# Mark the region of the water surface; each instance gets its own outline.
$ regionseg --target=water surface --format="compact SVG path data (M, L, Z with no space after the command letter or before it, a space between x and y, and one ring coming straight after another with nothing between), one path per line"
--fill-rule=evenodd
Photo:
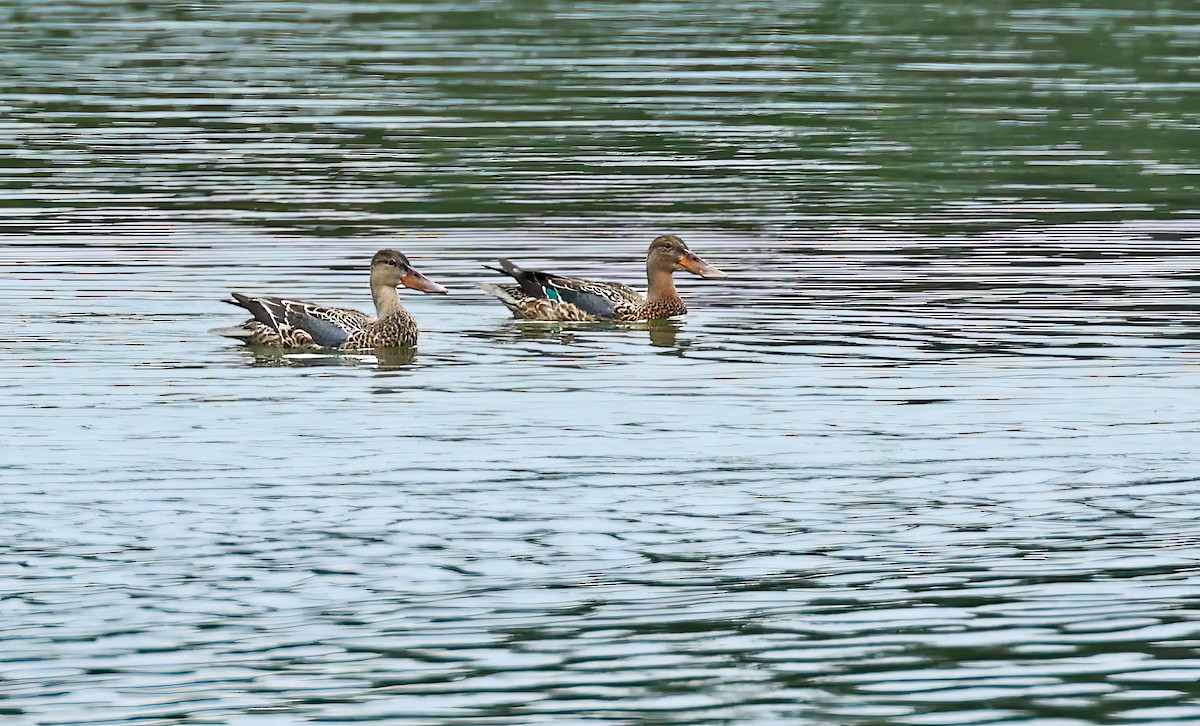
M0 238L1 412L0 715L18 726L337 723L504 724L1169 724L1200 720L1200 525L1196 525L1200 237L1196 198L1200 12L1189 2L1039 5L1015 1L906 3L477 2L463 3L4 3L0 14ZM283 293L366 309L365 263L379 247L398 247L451 296L404 295L423 332L417 353L367 356L261 354L206 332L242 318L221 300L229 289ZM631 326L520 323L475 289L493 258L639 284L646 244L667 231L731 275L722 282L679 276L687 319Z

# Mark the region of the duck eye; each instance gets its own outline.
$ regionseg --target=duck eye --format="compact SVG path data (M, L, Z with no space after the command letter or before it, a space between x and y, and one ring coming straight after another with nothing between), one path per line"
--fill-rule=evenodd
M390 259L386 260L385 259L385 264L395 267L396 265L397 264L395 260Z

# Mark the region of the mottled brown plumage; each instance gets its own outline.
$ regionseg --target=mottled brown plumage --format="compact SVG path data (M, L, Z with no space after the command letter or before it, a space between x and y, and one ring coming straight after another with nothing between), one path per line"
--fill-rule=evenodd
M415 322L402 305L396 287L402 285L428 293L447 293L445 288L429 280L414 269L404 255L394 250L381 250L372 258L370 282L377 315L376 319L353 309L324 306L302 301L277 297L249 296L234 292L229 302L249 310L254 318L236 327L213 330L217 334L242 340L252 345L282 348L358 350L416 345L418 330Z
M652 241L647 254L647 268L648 289L645 297L629 286L620 283L591 281L522 269L505 259L500 260L501 269L496 270L514 278L519 285L480 284L481 289L498 298L518 317L532 320L571 321L611 320L616 321L640 321L686 314L687 309L675 288L672 275L677 270L688 270L704 278L719 279L727 276L691 252L680 238L673 235L663 235Z

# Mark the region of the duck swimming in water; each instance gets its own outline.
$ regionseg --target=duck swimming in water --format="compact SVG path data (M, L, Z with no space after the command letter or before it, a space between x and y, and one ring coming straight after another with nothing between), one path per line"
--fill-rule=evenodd
M416 323L400 302L397 286L402 285L425 293L444 294L449 291L415 270L404 255L394 250L386 249L375 253L370 265L370 287L376 310L375 318L353 309L333 307L279 297L251 296L235 292L227 302L247 309L254 317L239 326L212 330L216 334L241 340L251 345L282 348L360 350L416 345L418 335Z
M499 299L519 318L550 321L641 321L685 314L688 310L674 287L673 272L686 270L707 279L723 279L727 275L694 254L678 236L664 235L654 239L648 250L646 266L648 285L646 297L622 283L593 281L522 269L507 259L499 259L501 269L487 267L508 275L517 281L518 285L479 284L480 288Z

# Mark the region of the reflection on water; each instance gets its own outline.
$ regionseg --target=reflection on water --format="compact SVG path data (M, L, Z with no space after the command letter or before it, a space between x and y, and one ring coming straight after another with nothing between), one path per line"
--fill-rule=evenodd
M333 351L302 352L282 350L258 346L246 346L247 357L255 366L278 367L296 366L307 367L336 366L372 366L382 370L398 369L412 364L416 358L416 349L407 347L401 348L389 348L360 353Z
M662 319L632 323L594 322L555 322L526 320L514 318L511 323L493 330L472 332L477 337L494 341L535 340L555 341L567 347L586 340L588 333L600 333L625 332L624 339L647 339L652 346L667 348L682 348L688 345L686 339L680 343L678 336L684 329L684 323L680 318Z
M1197 380L1196 104L1200 13L1192 2L1062 4L822 2L513 2L507 3L62 3L0 7L0 288L3 541L0 545L0 715L16 724L486 723L491 724L1141 724L1199 722ZM206 332L241 320L221 300L229 289L281 292L362 310L365 262L380 247L397 247L454 295L404 298L422 331L419 350L356 355L257 351ZM717 284L680 276L687 317L636 325L523 323L475 289L497 256L640 286L647 242L675 232L731 276Z
M651 320L636 327L645 330L649 333L649 341L652 346L663 348L681 348L686 347L686 342L680 343L678 339L678 334L683 329L681 321L675 319Z

